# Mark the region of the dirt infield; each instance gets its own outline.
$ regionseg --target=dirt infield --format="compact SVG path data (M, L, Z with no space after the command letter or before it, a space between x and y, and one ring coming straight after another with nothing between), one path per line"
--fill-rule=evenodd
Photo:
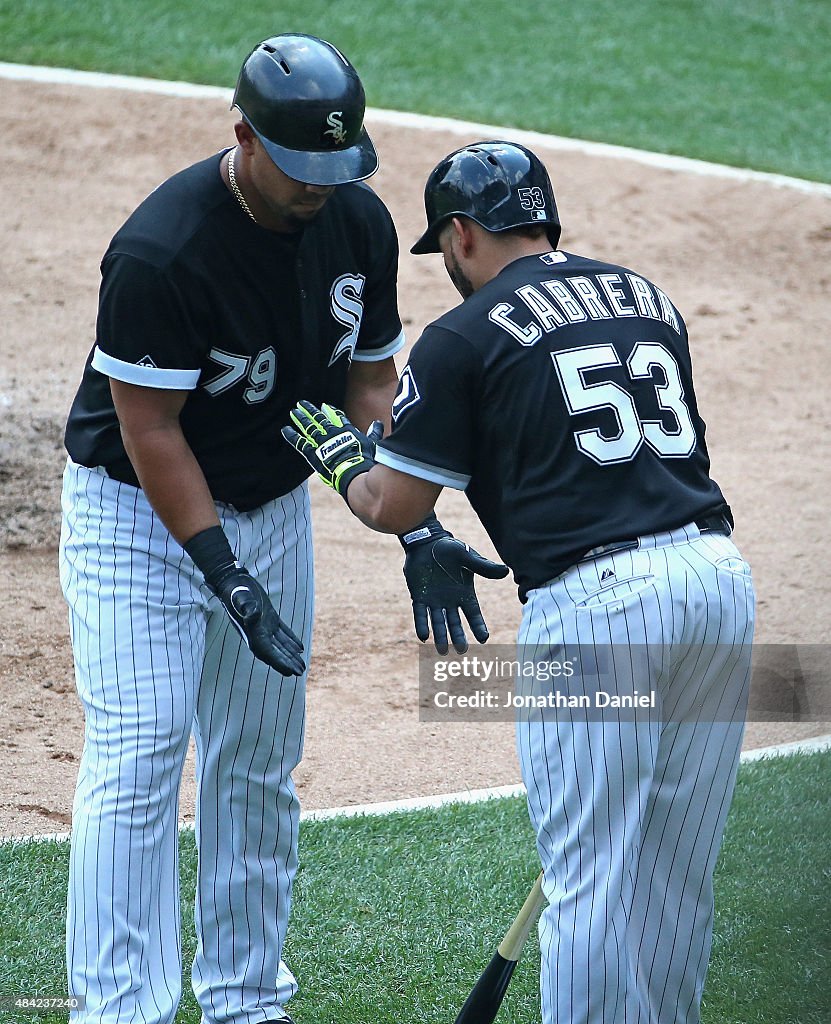
M100 258L114 230L143 196L168 174L230 142L233 117L220 100L191 100L66 86L0 81L8 144L3 175L0 384L0 714L0 834L49 832L67 828L84 724L72 677L65 608L56 581L63 423L93 336ZM564 224L563 247L634 266L669 292L688 319L698 390L716 476L736 511L738 542L754 568L759 596L758 638L767 643L825 642L828 633L831 578L820 543L828 518L831 417L822 384L828 361L827 320L831 257L831 199L758 182L693 176L622 160L540 149L552 175ZM343 512L339 497L314 485L318 612L309 687L306 754L296 779L304 807L320 807L517 782L511 725L424 725L417 718L417 654L397 543L372 534ZM458 300L437 257L411 257L407 249L422 227L421 188L431 165L465 140L456 135L370 124L382 161L374 185L393 211L402 242L400 301L410 344L429 320ZM494 640L511 643L520 609L510 581L478 588ZM448 526L485 552L493 552L461 494L443 495L438 510ZM798 726L752 725L747 747L829 731L826 724ZM183 818L192 818L193 788L188 769L183 790Z

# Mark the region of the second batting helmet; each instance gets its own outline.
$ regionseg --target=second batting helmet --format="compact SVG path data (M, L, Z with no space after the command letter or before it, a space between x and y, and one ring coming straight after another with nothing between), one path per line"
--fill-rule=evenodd
M289 177L309 184L335 185L367 178L377 170L378 160L374 147L364 127L365 93L355 68L332 44L313 36L302 34L282 34L263 41L250 53L242 66L234 94L233 103L253 129L274 163Z
M409 251L415 254L439 252L438 236L445 223L453 216L463 215L472 219L489 231L497 232L524 225L538 224L547 226L547 234L553 248L558 245L560 233L560 223L550 179L542 162L529 150L518 144L501 141L491 141L466 146L448 155L432 171L426 184L424 196L428 228Z

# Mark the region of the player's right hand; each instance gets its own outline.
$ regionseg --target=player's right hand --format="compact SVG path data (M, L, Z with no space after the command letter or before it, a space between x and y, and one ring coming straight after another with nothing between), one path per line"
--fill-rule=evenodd
M383 424L375 420L366 435L353 425L342 411L324 403L320 408L302 399L289 415L293 425L285 425L281 431L284 439L298 451L326 484L334 489L345 499L348 486L356 476L371 470L374 465L375 444L383 435Z
M233 567L211 584L211 588L222 603L230 619L255 657L286 676L299 676L305 671L305 664L302 658L303 644L290 628L282 622L265 591L244 567Z

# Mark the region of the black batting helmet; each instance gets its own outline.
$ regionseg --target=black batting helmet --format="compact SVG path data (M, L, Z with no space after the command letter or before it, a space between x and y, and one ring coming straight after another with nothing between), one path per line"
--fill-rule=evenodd
M545 224L552 247L556 248L560 235L560 225L554 195L547 171L541 161L529 150L518 144L502 141L489 141L466 146L450 154L435 167L428 178L424 195L428 228L409 251L415 254L439 252L438 236L447 219L459 215L467 216L489 231L497 232L524 225Z
M314 36L302 34L282 34L263 41L250 53L242 66L232 101L253 129L274 163L289 177L309 184L335 185L367 178L377 170L378 160L374 147L364 128L365 92L354 66L331 44Z

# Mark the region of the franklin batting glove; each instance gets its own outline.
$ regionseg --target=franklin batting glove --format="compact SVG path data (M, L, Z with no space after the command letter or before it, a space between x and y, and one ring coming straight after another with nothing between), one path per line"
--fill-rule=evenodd
M466 653L468 645L460 614L461 608L477 641L484 644L489 635L474 588L474 574L493 579L503 579L509 572L508 566L489 560L445 530L432 513L420 526L398 538L406 552L403 570L412 601L416 636L423 642L429 639L431 625L436 649L442 656L448 652L448 632L454 648L458 653Z
M383 435L383 424L375 420L366 435L348 420L343 412L325 403L319 408L303 399L290 414L294 427L284 426L281 431L284 439L300 453L325 483L334 489L345 499L348 486L356 476L369 471L374 465L375 444Z

